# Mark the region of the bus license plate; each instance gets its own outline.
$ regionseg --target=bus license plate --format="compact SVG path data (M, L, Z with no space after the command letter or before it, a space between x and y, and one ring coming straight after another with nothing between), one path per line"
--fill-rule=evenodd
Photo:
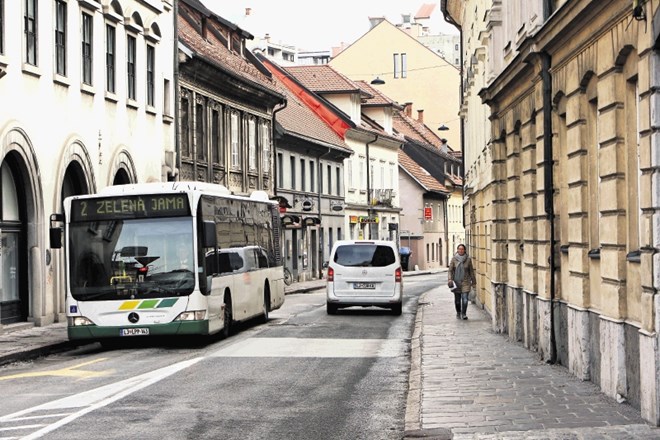
M374 283L354 283L354 289L375 289L375 287Z
M120 336L144 336L149 335L149 328L125 328L120 330Z

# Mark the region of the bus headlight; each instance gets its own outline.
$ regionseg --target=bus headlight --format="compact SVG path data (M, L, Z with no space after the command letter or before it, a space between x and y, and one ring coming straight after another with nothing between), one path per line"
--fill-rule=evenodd
M79 326L84 326L95 325L92 321L85 317L79 316L75 316L73 317L69 317L67 318L68 322L68 326L72 327Z
M200 311L189 311L181 313L175 320L176 321L188 321L201 320L205 319L206 311L202 310Z

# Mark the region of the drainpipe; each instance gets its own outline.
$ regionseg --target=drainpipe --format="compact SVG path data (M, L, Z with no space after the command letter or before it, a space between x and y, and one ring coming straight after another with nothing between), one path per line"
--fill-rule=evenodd
M277 152L275 146L275 136L276 114L287 107L289 101L283 100L281 107L274 109L272 118L271 133L271 141L273 146L272 151L273 177L273 195L276 196L277 195L278 175L277 156Z
M549 362L555 364L557 359L554 316L555 284L555 273L556 269L555 256L554 193L553 173L552 124L552 80L550 72L551 62L551 56L545 52L540 53L543 96L543 123L544 131L543 135L544 155L544 206L546 215L550 224L550 255L549 259L550 273L550 344L551 356Z
M180 140L179 113L180 98L179 83L179 71L178 48L178 0L174 0L173 3L173 56L173 77L174 99L174 130L175 154L176 158L172 166L175 166L178 171L178 175L174 179L180 179L181 167Z
M322 182L320 178L321 174L322 167L321 163L321 159L330 154L332 150L329 146L327 152L322 153L317 156L317 199L318 213L320 224L322 224L321 220L322 220L321 198L322 188ZM324 252L325 240L323 240L323 229L319 227L319 242L318 251L319 257L318 278L322 280L323 270L324 256ZM341 237L337 238L341 240Z
M370 221L369 226L369 231L370 235L369 239L374 240L373 233L373 225L376 223L371 223L373 211L371 203L371 193L370 195L371 187L371 170L370 163L369 148L370 144L375 143L378 139L380 135L376 134L374 140L370 141L365 144L366 148L366 156L367 168L366 172L367 180L367 213Z

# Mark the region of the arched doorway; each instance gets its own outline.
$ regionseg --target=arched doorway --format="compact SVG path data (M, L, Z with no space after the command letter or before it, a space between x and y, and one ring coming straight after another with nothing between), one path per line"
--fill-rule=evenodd
M19 170L19 159L14 153L10 153L5 158L0 167L0 192L1 196L0 223L0 275L1 279L0 304L0 324L9 324L27 320L29 313L29 294L27 274L28 261L26 231L27 208L25 197L18 197L17 188L25 188L26 185Z
M128 172L123 168L119 168L116 173L113 181L113 185L119 185L130 184L131 182Z
M89 194L89 190L82 166L77 161L72 161L68 166L65 173L62 186L61 198L62 204L66 197L77 195ZM60 212L64 212L62 207Z

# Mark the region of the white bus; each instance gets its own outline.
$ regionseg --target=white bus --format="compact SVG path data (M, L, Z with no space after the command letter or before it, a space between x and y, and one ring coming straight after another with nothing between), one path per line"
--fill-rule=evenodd
M51 248L62 247L62 227L52 222L63 221L66 263L66 307L69 340L91 339L105 341L120 337L171 335L206 335L222 332L229 335L232 324L261 316L266 322L270 311L281 307L284 301L284 284L280 242L281 230L278 203L269 200L265 192L256 190L250 197L233 196L224 186L197 182L170 182L111 186L94 195L71 196L64 200L64 215L51 216Z

